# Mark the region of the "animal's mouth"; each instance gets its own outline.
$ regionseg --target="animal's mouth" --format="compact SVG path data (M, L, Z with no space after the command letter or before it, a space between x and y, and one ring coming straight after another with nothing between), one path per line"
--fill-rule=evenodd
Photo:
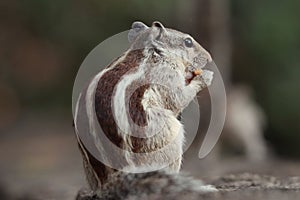
M186 67L185 72L185 79L186 85L189 85L193 79L198 78L196 79L200 78L201 81L208 86L211 85L213 77L214 72L210 70L205 69L208 68L210 68L210 65L214 62L209 62L209 61L205 63L207 64L197 65L191 65L191 64Z
M187 64L187 66L185 70L185 75L186 85L190 84L190 83L194 78L198 76L202 76L203 75L203 71L206 66L208 62L206 61L205 63L204 61L200 63L199 60L195 60L194 58L194 62L189 64Z
M185 78L187 86L196 76L203 74L202 73L204 72L200 69L190 70L188 69L186 73L186 77Z

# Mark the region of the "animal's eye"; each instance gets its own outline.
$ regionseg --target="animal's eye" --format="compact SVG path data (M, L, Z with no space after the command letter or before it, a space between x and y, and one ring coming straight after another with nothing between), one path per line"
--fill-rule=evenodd
M185 39L184 40L185 46L189 48L193 46L193 42L191 38L187 38Z

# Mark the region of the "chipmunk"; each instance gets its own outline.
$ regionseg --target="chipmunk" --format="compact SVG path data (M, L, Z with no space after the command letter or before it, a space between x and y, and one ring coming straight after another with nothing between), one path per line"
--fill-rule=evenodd
M83 157L87 180L92 191L96 191L108 182L111 176L119 171L134 172L145 172L163 169L171 173L179 171L181 166L184 140L184 127L178 117L181 113L196 96L198 92L211 84L214 72L203 69L212 59L209 53L189 35L172 29L166 28L159 22L155 21L150 28L142 22L134 22L128 36L131 45L129 49L94 77L89 83L87 87L80 95L78 100L74 119L79 147ZM82 115L86 116L88 125L79 136L79 128L77 124ZM117 167L111 167L100 161L97 156L101 154L106 162L117 162ZM98 132L100 127L105 136L99 139ZM120 150L115 152L109 149L116 148ZM92 154L96 151L98 155Z

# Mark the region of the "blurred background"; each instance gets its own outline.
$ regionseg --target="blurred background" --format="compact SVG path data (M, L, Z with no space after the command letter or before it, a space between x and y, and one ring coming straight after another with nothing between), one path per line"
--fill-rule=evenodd
M209 157L203 160L197 159L197 153L200 142L196 141L191 150L187 152L183 168L196 176L215 176L236 171L248 171L294 175L299 174L300 142L300 18L300 1L296 0L251 0L176 0L154 1L130 0L126 1L88 0L63 0L59 1L43 0L1 0L0 5L0 155L1 160L0 171L0 184L3 189L0 193L9 193L14 196L34 195L41 198L72 199L76 193L85 183L79 154L72 126L71 100L73 83L78 69L89 52L102 41L115 34L129 29L133 21L139 20L149 25L156 20L161 21L164 25L190 34L211 53L224 78L228 97L228 116L222 137L214 151ZM276 162L277 172L273 167Z

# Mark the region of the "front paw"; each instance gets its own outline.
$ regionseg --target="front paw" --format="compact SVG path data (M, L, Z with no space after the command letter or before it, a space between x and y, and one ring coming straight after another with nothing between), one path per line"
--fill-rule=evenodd
M210 86L212 82L213 78L213 76L214 72L207 70L203 70L202 74L200 75L202 80L205 84L206 86Z
M202 90L202 89L207 87L211 85L213 78L213 76L214 72L207 70L203 70L200 75L195 76L191 82L191 83L196 85L201 88L198 89L198 91Z

